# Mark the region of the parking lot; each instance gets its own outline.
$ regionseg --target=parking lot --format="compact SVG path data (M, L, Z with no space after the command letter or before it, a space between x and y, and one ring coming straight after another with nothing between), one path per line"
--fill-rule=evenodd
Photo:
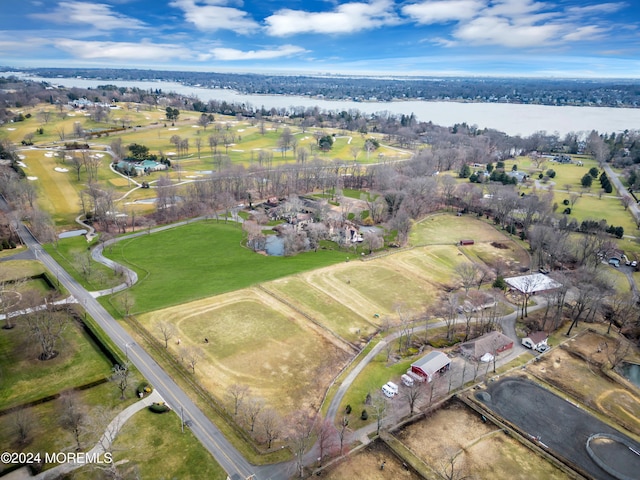
M608 434L624 438L631 447L621 444L616 444L611 447L616 449L615 464L609 466L620 474L617 478L636 478L640 467L640 456L632 451L640 452L640 444L607 425L574 404L561 398L531 381L524 378L506 378L488 385L486 391L476 393L476 397L489 409L513 424L544 448L558 456L563 458L593 478L602 479L612 479L616 478L602 469L590 457L586 448L587 441L593 434Z

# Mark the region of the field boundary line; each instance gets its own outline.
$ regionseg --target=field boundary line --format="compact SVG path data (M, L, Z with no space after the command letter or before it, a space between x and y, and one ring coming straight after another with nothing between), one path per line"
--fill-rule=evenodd
M520 429L505 419L499 418L483 406L468 396L469 392L474 390L467 390L466 395L456 394L457 398L470 408L479 414L484 416L497 426L501 428L507 435L511 436L522 444L554 465L572 478L578 480L586 480L592 478L583 472L579 466L571 463L567 460L557 456L549 450L545 450L533 442L525 432L520 431Z
M346 346L355 354L359 353L361 351L357 347L350 342L347 341L323 325L317 320L298 307L294 305L274 292L268 289L261 284L257 284L256 287L279 302L290 308L314 324Z
M382 442L391 450L394 455L400 459L403 463L406 462L421 477L427 480L439 480L442 478L437 472L418 456L408 447L398 439L391 434L381 430L379 437Z

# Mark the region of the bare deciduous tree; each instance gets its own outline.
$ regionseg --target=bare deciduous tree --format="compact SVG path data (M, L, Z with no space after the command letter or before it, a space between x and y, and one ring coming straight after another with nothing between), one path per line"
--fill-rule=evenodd
M340 429L339 427L338 432L340 451L340 455L344 455L344 445L347 440L348 429L349 421L348 417L346 415L341 418L340 425Z
M297 472L300 478L304 478L304 454L311 445L314 428L316 420L316 413L306 410L297 410L288 421L289 429L288 438L290 447L294 454L296 467Z
M412 385L402 389L400 396L408 405L410 409L410 415L414 414L415 407L418 401L424 396L425 392L425 382L419 382L415 381Z
M254 432L255 426L261 413L265 406L265 402L263 398L253 396L248 398L246 402L243 403L242 407L244 419L249 427L250 432Z
M168 343L170 339L174 337L176 333L176 329L175 325L169 322L165 321L159 321L156 325L156 327L160 333L166 349L168 348Z
M387 399L379 391L374 394L371 404L371 414L376 420L376 435L379 435L382 426L387 413L388 403Z
M481 269L477 263L471 262L464 262L455 266L454 270L460 281L466 293L468 293L470 288L477 284L479 274Z
M248 386L240 384L232 384L228 389L227 393L231 399L233 407L234 416L237 416L239 409L242 407L244 399L250 394L250 390Z
M180 355L183 360L191 370L194 375L195 373L195 367L197 364L204 356L203 350L196 346L188 346L180 349Z
M26 319L31 333L40 347L41 351L39 358L42 360L48 360L56 357L58 353L57 348L62 338L62 335L69 323L69 318L67 312L57 311L54 304L45 300L45 306L35 307L27 314Z
M73 391L68 391L63 393L62 393L58 400L60 405L59 420L62 427L71 432L76 443L76 450L81 451L81 445L80 438L84 428L87 418L85 409L81 403L77 393Z
M25 408L21 408L13 413L12 424L17 444L22 447L30 443L31 437L35 422L34 418L30 411Z
M127 361L122 364L115 364L112 369L111 381L112 381L116 384L121 396L120 397L121 401L125 399L125 395L129 385L129 381L131 374L130 365Z
M316 433L320 462L335 446L337 431L330 419L322 419L322 417L318 417L316 429Z
M259 423L261 427L267 443L267 449L271 448L273 442L280 437L282 430L282 420L278 413L273 409L269 408L264 410L259 420Z

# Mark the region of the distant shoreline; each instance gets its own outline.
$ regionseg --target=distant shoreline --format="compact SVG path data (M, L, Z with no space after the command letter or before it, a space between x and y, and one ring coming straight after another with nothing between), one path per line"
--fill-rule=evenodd
M245 106L252 109L275 109L285 114L316 109L335 112L351 111L371 115L415 116L417 120L447 127L464 124L482 129L488 128L514 136L528 136L538 132L556 133L561 136L571 133L577 133L584 137L593 130L606 134L640 129L640 108L576 106L558 106L516 103L484 102L474 102L402 99L397 101L362 101L334 100L315 97L283 94L243 94L230 88L194 86L183 83L155 79L142 81L130 80L94 79L63 77L50 78L30 76L22 72L19 78L45 82L70 88L75 87L92 89L106 85L166 93L172 93L195 98L206 103L210 101L226 102ZM18 72L0 73L4 77Z

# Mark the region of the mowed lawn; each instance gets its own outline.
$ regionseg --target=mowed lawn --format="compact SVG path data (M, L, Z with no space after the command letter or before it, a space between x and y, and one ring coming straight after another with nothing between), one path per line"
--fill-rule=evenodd
M55 223L64 225L73 223L73 219L80 213L81 209L79 201L78 187L73 183L77 175L70 170L66 172L58 172L54 168L70 168L60 163L52 156L51 152L37 150L39 151L23 151L19 154L24 157L23 161L26 165L24 171L28 178L39 191L38 200L41 207L52 215Z
M37 358L40 352L38 345L34 344L25 319L18 317L15 321L16 327L10 330L0 329L0 403L0 410L48 396L69 388L77 387L109 376L112 365L86 333L72 320L67 326L58 347L59 355L49 361L42 361Z
M375 332L377 326L368 319L351 309L348 305L338 302L333 298L298 276L292 276L271 282L265 285L268 290L273 292L279 297L292 304L319 323L349 342L354 342Z
M357 262L352 262L327 269L313 271L305 276L305 280L331 297L336 301L348 306L359 314L379 324L383 316L395 314L398 309L405 313L417 313L434 300L437 288L431 283L419 278L415 278L409 272L386 265L383 261Z
M410 244L415 246L428 245L454 244L463 239L471 239L477 242L484 242L499 241L505 239L504 235L498 231L492 226L478 220L474 217L469 215L457 216L449 214L439 214L430 216L415 224L411 231L409 240Z
M417 247L410 250L397 253L388 258L398 266L406 269L409 273L434 283L449 287L453 286L457 283L457 279L454 273L456 266L462 263L468 262L467 257L461 253L460 249L453 245L433 245L424 247Z
M135 300L134 313L141 313L183 303L200 298L240 289L259 283L272 280L296 273L345 261L347 253L325 249L289 257L273 257L260 255L241 246L242 233L240 225L211 221L202 221L175 228L118 242L108 256L118 262L124 263L137 271L140 281L129 290Z
M205 357L197 364L195 372L197 379L220 401L226 404L228 387L234 384L249 385L253 395L265 399L268 405L284 413L305 405L320 404L325 388L335 373L341 369L352 355L332 335L309 322L304 317L259 289L246 289L201 300L139 316L140 323L162 342L162 337L157 326L159 322L169 322L176 326L177 332L168 347L178 359L183 347L197 345Z
M198 480L205 478L211 480L223 480L228 478L226 473L207 451L189 429L185 428L182 434L179 416L172 413L158 415L145 408L136 414L123 426L114 443L114 462L123 462L119 470L125 472L124 478L173 478ZM74 480L82 478L95 478L95 471L86 468L86 476L73 476Z

